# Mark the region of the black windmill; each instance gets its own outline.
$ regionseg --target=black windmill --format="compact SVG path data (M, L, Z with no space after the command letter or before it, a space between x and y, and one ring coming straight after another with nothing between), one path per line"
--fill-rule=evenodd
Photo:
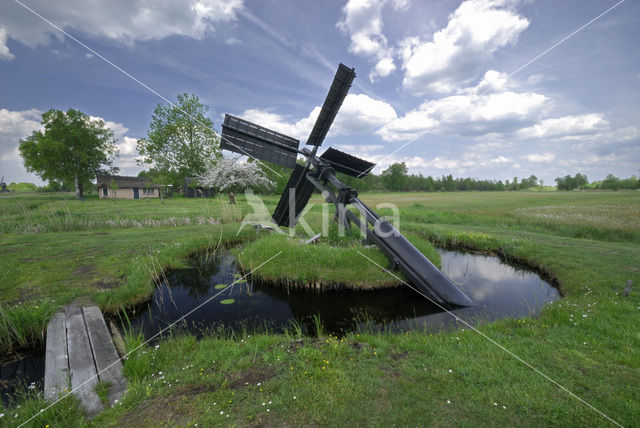
M315 188L320 189L327 201L336 205L336 216L343 226L348 227L351 222L365 232L369 241L374 243L381 249L394 265L402 271L417 290L440 304L459 306L471 306L472 302L453 282L438 269L403 236L399 231L360 200L355 189L340 182L335 175L336 171L359 178L368 174L375 164L329 147L321 156L315 155L327 134L355 77L355 70L340 64L312 131L306 143L312 147L299 149L299 140L227 114L222 127L221 148L293 169L285 190L273 214L273 220L280 226L294 227L300 214L308 202ZM365 221L346 208L349 204L355 207ZM299 154L307 158L304 166L295 162Z

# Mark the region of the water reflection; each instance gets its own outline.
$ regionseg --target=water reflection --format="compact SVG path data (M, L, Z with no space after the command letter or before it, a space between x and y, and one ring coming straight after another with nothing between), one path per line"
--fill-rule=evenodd
M314 316L319 316L327 332L342 334L365 327L384 328L400 331L417 328L429 331L437 331L455 325L455 318L433 303L406 287L373 291L328 291L320 293L306 290L283 288L244 282L236 285L186 317L180 327L200 336L214 330L227 331L231 329L283 331L295 320L305 333L314 333ZM473 307L452 309L455 315L472 322L487 321L507 317L520 317L534 314L547 303L559 298L558 290L543 280L536 274L523 268L506 264L496 258L477 254L440 250L444 271L475 303ZM175 271L169 274L166 283L156 289L152 304L139 316L133 319L132 327L142 329L147 338L191 311L204 301L219 293L216 285L231 283L238 276L233 257L226 252L211 263L196 262L192 268ZM224 305L219 303L223 299L235 299L234 304Z

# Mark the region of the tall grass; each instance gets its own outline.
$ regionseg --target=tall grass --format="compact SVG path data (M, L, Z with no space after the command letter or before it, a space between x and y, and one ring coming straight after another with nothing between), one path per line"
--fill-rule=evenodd
M0 351L4 353L8 353L15 350L43 347L46 339L46 328L48 321L59 307L53 303L43 301L35 305L23 305L8 307L4 305L0 304Z

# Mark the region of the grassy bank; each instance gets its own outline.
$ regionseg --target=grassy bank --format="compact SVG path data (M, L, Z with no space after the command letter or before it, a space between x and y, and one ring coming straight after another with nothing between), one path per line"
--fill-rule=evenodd
M0 259L0 294L0 351L6 352L12 349L39 346L44 343L44 334L47 321L58 308L76 299L91 300L99 304L103 312L114 314L125 307L135 305L147 300L167 269L185 267L185 259L192 254L254 238L255 232L247 228L237 235L238 224L171 227L139 228L80 232L23 234L11 234L2 236L2 245L4 257Z
M79 426L132 426L315 425L339 425L570 426L606 426L609 421L477 333L467 328L434 336L418 332L350 334L343 338L261 334L206 338L176 337L136 352L124 364L131 387L121 403L90 421L83 420L71 399L39 415L30 426L63 425L72 419ZM422 246L430 241L449 246L482 250L535 267L559 282L565 297L543 309L538 317L494 322L478 327L483 333L624 426L634 426L640 413L640 337L637 327L640 323L640 192L575 192L561 193L507 192L503 193L475 193L362 195L373 208L378 202L396 201L401 211L401 230ZM238 224L163 227L139 227L48 233L13 232L2 235L3 264L12 268L3 281L3 308L20 296L20 290L36 290L11 306L31 314L53 310L40 301L87 296L114 307L151 291L153 272L180 265L185 255L222 238L234 239ZM370 274L344 244L337 251L326 248L336 242L306 247L273 235L238 250L241 258L254 250L254 256L284 250L269 266L274 272L308 270L300 280L329 278L345 258L353 269L340 273L356 282L359 276ZM14 426L45 407L41 397L32 397L1 410L0 424ZM87 286L112 274L121 280L108 291L92 290ZM322 210L316 204L306 221L318 232ZM298 251L309 251L314 264L294 268ZM621 295L627 279L635 282L631 296ZM121 216L120 211L103 204L103 215ZM74 270L91 264L95 271L74 275ZM389 281L379 270L370 281ZM145 263L135 263L135 257L146 257ZM245 228L246 239L256 234ZM125 285L135 280L142 288Z
M381 270L374 264L358 253L363 254L381 266L390 266L389 260L374 246L362 246L360 237L353 239L344 239L338 244L334 239L321 237L316 244L307 244L301 239L273 233L262 237L253 242L234 251L238 264L244 271L249 272L278 251L282 251L279 257L250 275L253 280L269 285L291 288L308 288L317 290L344 289L369 290L399 286L403 284L391 275L381 275ZM428 240L422 239L416 234L406 235L422 253L438 266L440 265L440 257ZM404 276L398 270L395 275Z

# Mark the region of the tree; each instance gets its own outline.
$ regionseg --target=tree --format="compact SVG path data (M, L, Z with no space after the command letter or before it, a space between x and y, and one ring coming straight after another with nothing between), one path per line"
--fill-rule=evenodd
M612 174L608 174L605 179L601 182L601 188L604 189L609 189L617 191L620 187L620 179Z
M402 190L407 179L408 170L405 163L404 162L400 163L395 163L389 166L389 168L383 171L381 175L383 183L385 188L392 191L398 191Z
M588 182L587 177L584 175L579 173L572 177L569 174L561 178L556 178L555 180L557 184L557 190L568 190L579 189L585 186Z
M117 173L118 169L112 166L113 160L117 154L113 132L107 128L102 120L96 120L77 110L69 109L66 113L55 109L51 109L43 114L41 123L44 129L35 131L28 137L20 141L19 150L27 170L40 176L44 180L51 181L61 181L65 186L73 183L77 200L83 197L84 187L90 183L98 173Z
M235 193L248 188L269 188L274 186L274 182L268 179L256 162L240 162L236 159L224 158L219 158L215 164L210 166L203 175L198 176L201 185L205 187L212 187L222 193L228 193L230 203L235 203Z
M119 190L119 187L115 179L111 179L109 186L110 189L112 190L113 198L114 201L117 201L117 190Z
M521 180L519 187L521 189L529 189L535 187L537 183L538 178L534 175L531 175L527 178Z
M213 123L207 116L209 107L201 103L197 96L188 94L178 94L176 103L172 105L164 104L158 104L154 110L150 127L147 133L147 138L138 140L137 149L141 157L137 160L139 165L147 165L160 174L171 176L174 185L178 186L183 177L188 176L195 177L205 173L208 166L221 156L219 144L219 138L213 128Z
M588 181L587 176L579 173L574 176L574 181L577 188L580 189L588 184Z

